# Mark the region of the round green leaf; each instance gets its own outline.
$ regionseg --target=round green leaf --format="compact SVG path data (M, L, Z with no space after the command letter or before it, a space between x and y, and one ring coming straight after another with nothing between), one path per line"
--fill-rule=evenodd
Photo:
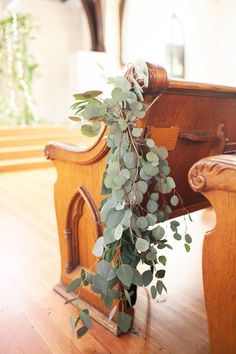
M124 156L124 160L125 166L129 169L135 168L136 167L137 159L136 154L133 152L129 152L131 151L127 152L126 152Z
M89 328L85 326L82 327L77 330L77 338L80 338L88 332Z
M148 221L149 226L152 226L156 224L157 223L157 219L156 215L148 213L146 216L146 218Z
M164 278L166 271L163 269L159 270L158 270L155 275L157 278Z
M156 227L156 228L152 230L152 235L155 240L161 240L165 235L165 231L163 227L159 226Z
M154 201L157 201L159 198L159 194L157 193L153 193L150 195L150 199Z
M114 234L115 239L118 240L122 237L123 232L123 228L122 224L118 224L115 229Z
M158 162L159 160L158 156L153 152L148 152L146 155L147 160L151 162Z
M154 213L156 212L158 208L158 204L154 201L153 200L149 200L147 204L147 209L149 213Z
M116 271L117 276L119 279L125 286L130 287L132 281L133 273L133 269L130 265L126 264L121 264Z
M146 255L146 259L149 261L154 262L152 261L156 261L156 257L157 253L156 250L152 252L150 252Z
M108 165L107 170L106 169L107 174L114 176L116 176L119 172L119 163L116 161L112 162L111 161Z
M139 190L144 194L147 192L148 186L147 182L141 180L136 183L136 184Z
M190 251L190 245L186 243L184 245L187 253L188 252Z
M141 102L135 102L130 105L130 106L133 111L138 111L142 110L143 106Z
M137 250L137 251L142 252L144 252L148 250L149 248L149 242L147 240L140 238L139 238L136 240L135 247Z
M105 260L101 260L97 265L97 272L104 280L108 281L112 279L116 276L115 270L112 268L110 266L109 262L108 262Z
M153 273L149 270L145 271L142 275L143 283L145 287L149 285L152 282L153 278Z
M168 176L170 172L170 167L168 166L164 166L161 168L161 172L166 176Z
M155 145L154 141L152 139L148 139L147 138L146 143L149 148L153 148Z
M179 241L180 239L181 241L182 237L179 233L175 232L173 235L174 238Z
M100 124L96 124L92 125L85 124L81 126L81 130L82 134L83 134L89 137L93 137L98 135L101 129L101 125Z
M168 156L168 152L166 148L164 147L158 147L156 150L158 156L163 160L165 160Z
M104 241L105 245L108 245L116 241L116 239L114 237L114 232L115 228L105 227L104 230L103 234L104 238Z
M79 278L74 280L73 280L69 286L66 291L67 293L72 292L74 292L81 284L81 279Z
M140 175L141 179L147 181L151 179L152 177L152 176L147 174L144 169L143 166L140 171Z
M178 221L174 220L173 219L170 223L170 227L172 231L176 232L177 230L177 228L180 224Z
M128 93L122 90L122 88L118 87L113 89L111 94L114 101L116 102L120 102L125 101L128 97Z
M88 329L92 328L92 324L91 320L89 316L85 311L81 310L79 314L80 316L80 318L81 320Z
M134 284L138 286L143 286L143 280L141 275L137 269L134 269L133 272L132 284Z
M167 261L166 257L162 255L163 256L159 256L158 259L158 261L165 266Z
M148 220L144 217L138 217L136 223L137 227L142 230L143 230L147 229L148 225Z
M122 312L118 314L117 318L117 322L119 327L121 331L125 333L130 329L132 321L132 316L131 316L128 314L124 312Z
M92 288L94 291L104 295L107 295L108 282L99 275L98 273L94 275L93 279L93 283Z
M166 178L166 182L167 186L171 189L174 189L176 186L175 182L172 177L168 177Z
M153 176L157 175L159 170L158 167L154 166L153 167L151 163L147 163L144 167L144 172L148 175L153 177Z
M157 291L155 286L154 285L150 287L152 288L150 289L152 298L155 299L157 295Z
M192 241L192 239L190 235L189 234L185 234L185 239L186 243L190 244Z
M97 239L93 248L92 254L96 256L97 257L101 257L103 253L104 247L104 237L102 236Z
M132 216L132 211L130 209L126 209L124 213L124 217L130 219Z
M119 118L118 123L120 127L121 130L124 131L127 129L128 125L127 121L122 118Z
M123 169L122 168L121 173L127 180L130 178L130 171L127 169Z
M170 200L170 201L173 206L177 206L179 202L179 200L177 196L175 195L173 195Z
M140 128L133 128L132 131L132 135L135 137L140 137L142 133L142 129Z
M164 285L162 281L160 280L158 280L156 286L157 291L159 295L161 295L164 288Z
M107 226L111 228L116 227L121 221L123 217L123 211L111 210L107 217Z

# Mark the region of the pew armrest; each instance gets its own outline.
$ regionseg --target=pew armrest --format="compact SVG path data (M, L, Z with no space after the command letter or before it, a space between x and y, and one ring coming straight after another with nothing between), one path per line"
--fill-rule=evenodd
M189 172L189 182L192 189L197 192L206 193L210 191L217 190L232 192L236 192L236 155L219 155L202 159L193 165Z

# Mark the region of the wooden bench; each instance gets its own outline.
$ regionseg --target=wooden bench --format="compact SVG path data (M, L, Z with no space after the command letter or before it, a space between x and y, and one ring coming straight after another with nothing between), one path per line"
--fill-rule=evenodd
M166 146L169 151L169 161L172 175L176 181L177 189L183 200L185 207L190 211L197 210L209 205L208 199L215 208L214 201L204 192L204 196L199 193L195 193L190 187L188 181L188 171L193 164L202 158L235 150L236 132L235 118L236 114L236 88L226 87L172 80L168 80L166 72L163 68L149 64L149 84L145 91L145 102L152 103L158 95L163 94L152 106L145 118L141 120L140 125L150 130L150 134L158 146ZM102 227L98 210L99 203L102 198L100 194L102 176L105 166L108 149L104 138L106 133L105 129L96 141L92 141L90 149L82 149L78 146L59 143L47 144L45 151L47 158L52 160L57 170L57 180L55 184L55 203L61 254L61 277L60 282L54 289L64 296L69 297L65 290L68 284L79 275L80 267L89 268L97 261L91 252L95 241L102 233ZM115 324L107 321L106 317L99 315L108 313L96 295L87 288L81 290L81 296L90 305L95 317L112 330L116 332ZM175 209L172 216L181 215L186 212L186 209ZM231 213L230 206L226 204L227 210L222 212L225 217ZM236 311L235 299L232 306L232 311ZM215 184L214 193L219 194ZM235 330L230 326L231 332ZM235 331L233 337L235 342ZM226 188L224 193L228 193ZM209 281L205 278L205 283ZM224 160L226 164L228 160ZM210 330L214 327L210 326Z

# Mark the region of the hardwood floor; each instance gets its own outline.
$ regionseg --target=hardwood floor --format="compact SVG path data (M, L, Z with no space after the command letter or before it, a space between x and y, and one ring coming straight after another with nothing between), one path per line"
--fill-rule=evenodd
M59 251L53 201L53 184L57 176L53 169L45 169L5 173L0 174L0 218L1 222L0 271L0 354L17 353L37 354L42 353L64 354L85 353L109 353L120 354L124 353L201 354L209 354L209 348L206 318L204 308L201 274L201 248L204 231L212 227L214 216L210 209L194 213L193 218L194 222L188 226L190 232L193 236L193 244L191 254L186 254L181 245L175 242L176 250L171 252L168 262L168 277L166 282L168 289L168 295L163 296L158 301L154 301L149 298L145 289L140 288L135 313L134 332L117 338L95 322L93 328L87 335L78 341L70 329L69 322L70 314L76 313L76 309L71 305L64 305L64 300L51 289L58 282L60 274L60 266Z

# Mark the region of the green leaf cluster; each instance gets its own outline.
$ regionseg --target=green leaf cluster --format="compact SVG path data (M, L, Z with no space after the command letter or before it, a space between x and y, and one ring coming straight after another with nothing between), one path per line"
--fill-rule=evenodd
M91 273L81 269L81 276L70 284L68 291L72 292L81 287L91 285L92 290L98 294L106 307L111 309L109 318L112 319L116 314L116 320L121 331L127 332L131 326L132 320L131 316L124 311L127 305L132 306L130 290L132 285L149 287L153 299L164 290L167 291L163 281L166 271L167 257L162 253L167 249L173 249L168 238L168 232L162 221L167 220L173 208L178 205L180 201L175 189L174 179L169 175L168 152L166 148L157 146L153 140L148 137L148 132L137 126L138 120L144 117L148 107L143 101L142 90L136 75L128 75L128 77L109 78L109 82L114 86L109 99L100 99L101 91L89 91L74 95L76 103L72 106L82 123L81 132L88 136L99 134L103 122L108 128L107 144L110 149L103 177L101 194L106 195L100 206L101 219L105 226L103 234L96 242L93 249L93 254L99 259L96 263L96 273ZM175 240L184 239L186 251L190 250L191 237L186 233L182 236L179 231L179 221L171 220L170 225ZM148 72L146 63L139 61L133 65L144 86L148 84ZM78 337L86 333L91 324L88 318L88 313L80 310L78 318L82 321L83 325L79 330ZM137 267L140 263L144 265L146 270L140 273Z

